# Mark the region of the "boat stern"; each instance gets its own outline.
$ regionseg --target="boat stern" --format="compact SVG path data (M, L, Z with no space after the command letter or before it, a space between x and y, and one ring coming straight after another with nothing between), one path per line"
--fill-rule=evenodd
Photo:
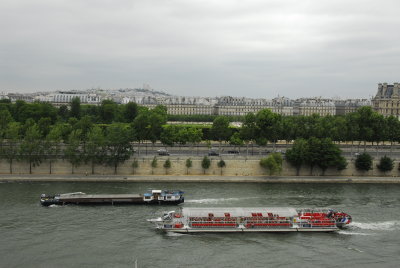
M55 205L53 204L58 204L59 202L58 198L56 197L58 196L52 195L41 194L40 199L40 201L41 205L46 206Z

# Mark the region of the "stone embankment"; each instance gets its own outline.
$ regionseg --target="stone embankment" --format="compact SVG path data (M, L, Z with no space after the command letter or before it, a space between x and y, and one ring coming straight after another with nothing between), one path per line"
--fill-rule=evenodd
M2 174L0 177L0 181L11 182L11 181L28 182L40 181L53 182L196 182L219 183L224 183L228 182L233 183L332 183L355 184L375 183L394 184L400 184L400 177L348 177L326 176L293 176L289 177L279 176L216 176L209 175L207 176L191 175L180 176L174 175L164 175L160 176L154 175L149 175L145 176L141 175L130 175L126 176L116 175L47 175L6 175Z
M10 176L10 164L4 160L0 162L0 173L3 180L7 178L37 178L41 177L45 178L58 177L61 175L66 179L81 178L87 180L95 179L104 180L108 178L113 181L123 176L122 180L149 181L221 181L294 182L312 182L315 180L327 182L357 182L358 178L362 178L363 181L374 182L375 178L389 182L397 181L400 173L397 168L399 163L395 161L395 167L392 171L385 174L379 171L376 166L378 162L374 162L374 169L367 172L361 172L355 169L354 164L354 160L350 160L346 169L341 171L334 169L329 169L325 172L325 176L321 176L322 172L319 168L315 167L311 173L311 168L306 166L301 169L297 177L295 168L289 164L284 162L281 173L270 176L268 171L259 165L260 158L256 157L228 156L221 158L226 162L226 167L220 169L217 164L221 157L210 157L211 161L211 166L204 170L201 166L202 157L190 157L159 156L157 159L157 167L152 167L152 157L136 158L139 164L137 168L132 168L133 158L118 166L116 175L114 172L114 167L97 165L92 169L92 165L82 165L74 168L67 160L58 160L50 162L44 161L40 166L32 167L32 175L43 175L41 176L29 176L29 164L25 162L13 162L12 167L12 176ZM164 163L168 158L171 162L171 168L167 169L163 167ZM186 161L189 157L192 160L192 167L186 168Z

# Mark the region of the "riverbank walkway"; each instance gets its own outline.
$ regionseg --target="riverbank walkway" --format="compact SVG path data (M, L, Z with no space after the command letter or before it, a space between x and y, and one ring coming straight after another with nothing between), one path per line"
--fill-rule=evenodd
M38 181L53 182L206 182L211 183L215 182L238 183L348 183L352 184L361 183L376 183L395 184L400 183L400 177L369 177L365 176L361 177L319 176L216 176L206 175L202 176L196 175L179 176L173 175L151 175L145 176L141 175L137 176L125 176L117 175L113 176L109 175L90 175L86 176L78 175L23 175L1 174L0 177L0 182L23 182L21 181L30 182Z

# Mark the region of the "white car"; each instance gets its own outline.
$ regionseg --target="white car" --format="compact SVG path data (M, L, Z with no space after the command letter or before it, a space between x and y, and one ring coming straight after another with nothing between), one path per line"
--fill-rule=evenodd
M158 155L162 155L169 156L170 155L168 151L165 149L161 149L157 150Z

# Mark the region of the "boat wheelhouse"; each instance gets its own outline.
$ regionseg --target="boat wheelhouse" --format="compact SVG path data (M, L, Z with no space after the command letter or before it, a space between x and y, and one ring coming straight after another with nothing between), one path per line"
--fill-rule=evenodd
M54 205L77 204L81 205L90 204L161 204L179 204L184 202L184 192L179 190L150 190L143 194L86 194L82 192L69 193L61 194L50 195L42 194L40 200L41 204L45 206Z
M149 221L155 224L157 229L168 232L188 233L195 232L311 232L329 232L336 231L344 225L338 225L333 210L298 210L294 208L286 207L256 207L254 208L183 208L178 211L171 211L156 219L150 219ZM346 214L349 220L347 224L351 222L351 217Z

